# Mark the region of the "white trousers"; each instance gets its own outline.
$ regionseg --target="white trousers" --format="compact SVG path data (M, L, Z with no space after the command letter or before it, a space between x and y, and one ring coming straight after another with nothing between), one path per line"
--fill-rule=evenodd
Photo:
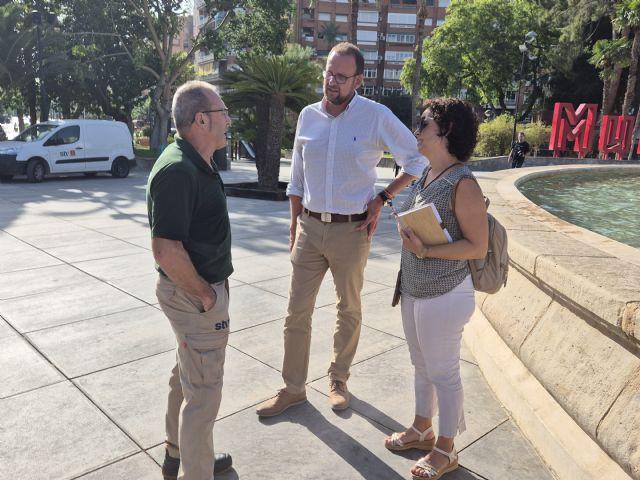
M401 298L401 309L404 330L409 349L411 361L415 369L415 387L416 415L431 418L440 410L438 435L451 438L465 430L463 403L463 390L460 374L460 352L462 335L464 326L469 320L475 308L473 283L469 275L463 282L451 291L438 297L419 299L403 294Z

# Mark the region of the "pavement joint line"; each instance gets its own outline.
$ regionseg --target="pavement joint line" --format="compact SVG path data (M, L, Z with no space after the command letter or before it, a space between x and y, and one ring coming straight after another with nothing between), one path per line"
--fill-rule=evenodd
M274 319L273 319L265 321L266 322L259 323L235 330L231 331L230 334L231 335L235 333L241 332L255 327L264 325L275 322L281 320L282 320L286 317L279 317Z
M483 475L461 464L459 464L459 467L482 479L483 480L492 480Z
M39 333L48 330L53 329L64 326L73 325L82 322L101 318L112 315L128 312L135 310L155 306L153 305L142 305L111 312L102 314L90 317L78 319L73 321L52 325L27 331L24 332L24 335L29 335L35 333Z
M122 427L103 410L73 379L69 377L38 348L28 337L24 336L18 332L18 333L23 339L26 342L54 369L65 379L56 383L57 384L62 383L66 380L79 392L99 411L124 434L128 438L141 450L143 450L142 446ZM52 384L35 389L30 390L33 391L42 388L46 388ZM6 322L13 328L16 329L10 322Z
M86 476L99 471L110 466L115 464L126 460L132 457L141 453L147 453L143 450L141 451L132 453L126 455L122 457L106 463L98 467L87 471L79 475L69 478L69 480L75 480L80 479Z
M72 381L95 374L110 370L119 367L134 363L139 361L144 360L165 354L170 352L175 351L175 347L147 355L129 360L92 371L80 374L75 376L69 377L69 380Z
M512 421L511 417L507 414L506 418L480 436L458 451L458 454L466 450L470 447L478 442L505 424ZM504 410L504 407L500 403L500 407Z
M228 344L227 346L248 357L273 370L281 374L281 370L279 370L275 367L246 352L231 344Z
M70 381L66 378L62 378L62 379L51 382L44 385L41 385L34 387L21 391L2 397L0 397L0 400L5 400L10 399L14 397L32 392L48 387L62 383Z

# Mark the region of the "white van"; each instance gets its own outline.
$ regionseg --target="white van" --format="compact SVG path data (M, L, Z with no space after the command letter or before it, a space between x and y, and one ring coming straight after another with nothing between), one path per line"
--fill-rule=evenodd
M90 176L100 172L110 172L114 177L123 178L129 175L130 168L135 166L132 138L127 125L121 122L102 120L63 120L38 123L26 129L11 141L0 142L0 180L9 181L16 175L26 175L29 182L41 182L47 174L83 173Z

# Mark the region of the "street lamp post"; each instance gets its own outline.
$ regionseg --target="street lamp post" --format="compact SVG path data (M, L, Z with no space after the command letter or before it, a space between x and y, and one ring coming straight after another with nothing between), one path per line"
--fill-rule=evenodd
M514 120L512 136L512 146L515 141L516 137L517 121L519 110L522 83L524 75L525 55L529 54L529 60L535 60L536 56L531 56L530 52L533 47L534 49L537 36L537 32L531 31L525 35L524 43L518 46L519 50L522 55L521 65L516 98Z

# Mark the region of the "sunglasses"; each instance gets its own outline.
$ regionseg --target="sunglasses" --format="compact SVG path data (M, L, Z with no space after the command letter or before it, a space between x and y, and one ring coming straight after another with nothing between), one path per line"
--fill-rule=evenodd
M419 123L417 127L416 132L419 133L423 131L428 125L430 120L434 120L431 118L426 118L421 116L420 119Z

